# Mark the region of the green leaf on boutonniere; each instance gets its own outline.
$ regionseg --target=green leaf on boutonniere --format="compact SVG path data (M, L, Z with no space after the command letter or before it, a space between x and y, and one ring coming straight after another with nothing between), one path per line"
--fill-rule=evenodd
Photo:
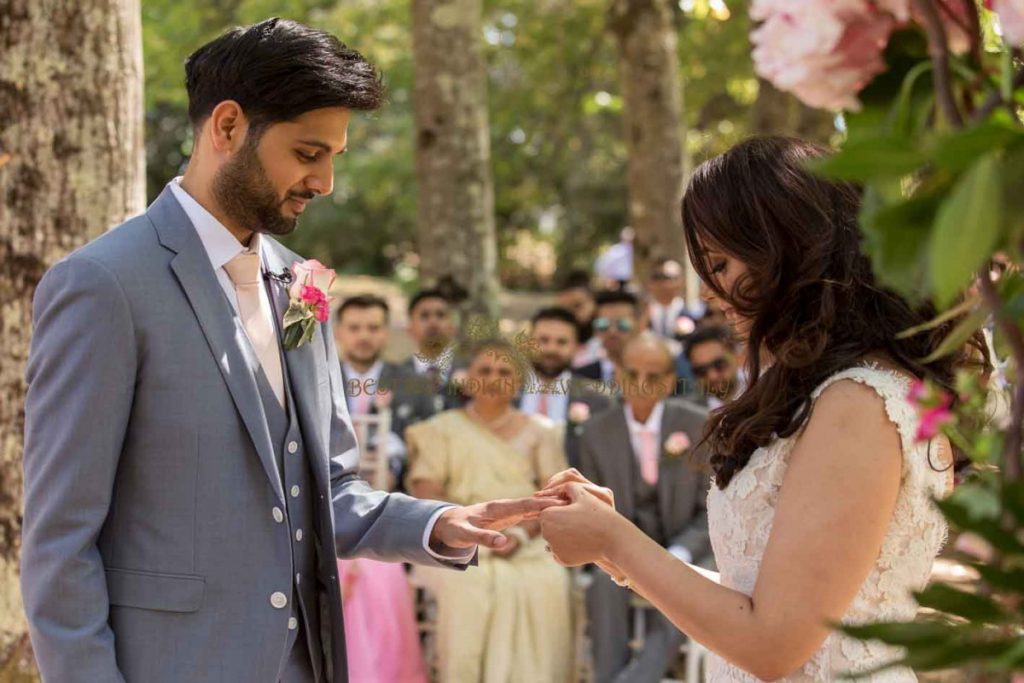
M298 302L292 301L283 318L283 327L287 329L309 318L313 318L313 312L306 306Z

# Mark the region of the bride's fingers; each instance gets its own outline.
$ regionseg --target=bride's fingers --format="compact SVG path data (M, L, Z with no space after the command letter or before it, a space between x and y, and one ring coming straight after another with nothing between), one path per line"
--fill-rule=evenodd
M580 492L586 492L596 497L603 503L614 508L614 494L610 489L598 486L589 482L585 483L573 482L569 482L538 492L537 496L550 497L559 497L576 503L580 496Z
M558 473L550 478L544 487L545 489L574 481L582 483L591 483L575 468L571 468Z

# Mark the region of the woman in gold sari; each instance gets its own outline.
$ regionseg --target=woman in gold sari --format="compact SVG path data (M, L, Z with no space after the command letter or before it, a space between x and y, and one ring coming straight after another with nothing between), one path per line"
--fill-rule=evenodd
M564 683L569 680L573 656L569 574L547 553L536 522L528 522L505 532L509 541L501 550L480 549L479 566L462 573L426 569L424 580L436 594L438 609L437 635L441 683ZM527 415L514 408L513 401L522 380L514 348L499 339L479 343L471 353L465 388L471 398L465 408L446 411L405 430L410 464L408 483L412 495L463 504L532 495L549 477L566 467L560 428L545 417Z

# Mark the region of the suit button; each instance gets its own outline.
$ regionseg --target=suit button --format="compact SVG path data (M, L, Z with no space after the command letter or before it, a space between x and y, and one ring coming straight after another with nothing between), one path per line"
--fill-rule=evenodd
M276 592L271 595L270 600L273 607L277 609L282 609L287 606L288 600L285 594L281 592Z
M287 446L288 452L292 454L296 453L298 449L298 445L296 441L290 441Z
M302 541L303 533L302 529L298 529L295 534L296 541L298 542Z
M272 511L273 517L276 523L283 523L284 519L284 515L282 510L275 506Z
M290 617L288 623L288 628L289 630L293 630L297 629L298 625L298 620L294 617Z
M291 487L291 495L293 498L297 498L299 496L300 492L300 487L296 485L295 485Z

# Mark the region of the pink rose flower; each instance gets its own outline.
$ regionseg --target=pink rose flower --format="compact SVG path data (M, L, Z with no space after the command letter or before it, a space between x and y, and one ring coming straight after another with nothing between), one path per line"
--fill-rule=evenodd
M309 285L320 290L326 295L330 290L336 278L335 271L326 267L314 258L303 262L295 262L292 267L295 279L290 288L290 296L295 299L302 299L302 286Z
M925 382L921 380L915 380L912 384L910 389L906 397L908 401L914 404L920 403L925 394L926 388Z
M811 107L856 110L861 106L856 95L876 75L886 69L881 55L896 22L893 16L868 0L818 0L806 3L794 3L781 0L754 0L750 10L752 18L763 22L751 35L755 71L782 90L791 92Z
M589 419L590 415L590 408L588 404L580 401L576 401L571 403L568 409L567 414L569 421L573 423L582 423Z
M998 15L1002 33L1007 42L1012 45L1024 45L1024 0L991 0L987 6Z
M309 285L303 285L301 288L300 300L302 303L316 305L327 301L327 296L323 291L316 287Z
M669 435L664 444L664 448L666 453L671 456L681 456L691 445L691 440L685 432L677 431Z
M322 323L327 321L330 316L330 309L328 301L325 299L315 304L314 314L317 320Z

